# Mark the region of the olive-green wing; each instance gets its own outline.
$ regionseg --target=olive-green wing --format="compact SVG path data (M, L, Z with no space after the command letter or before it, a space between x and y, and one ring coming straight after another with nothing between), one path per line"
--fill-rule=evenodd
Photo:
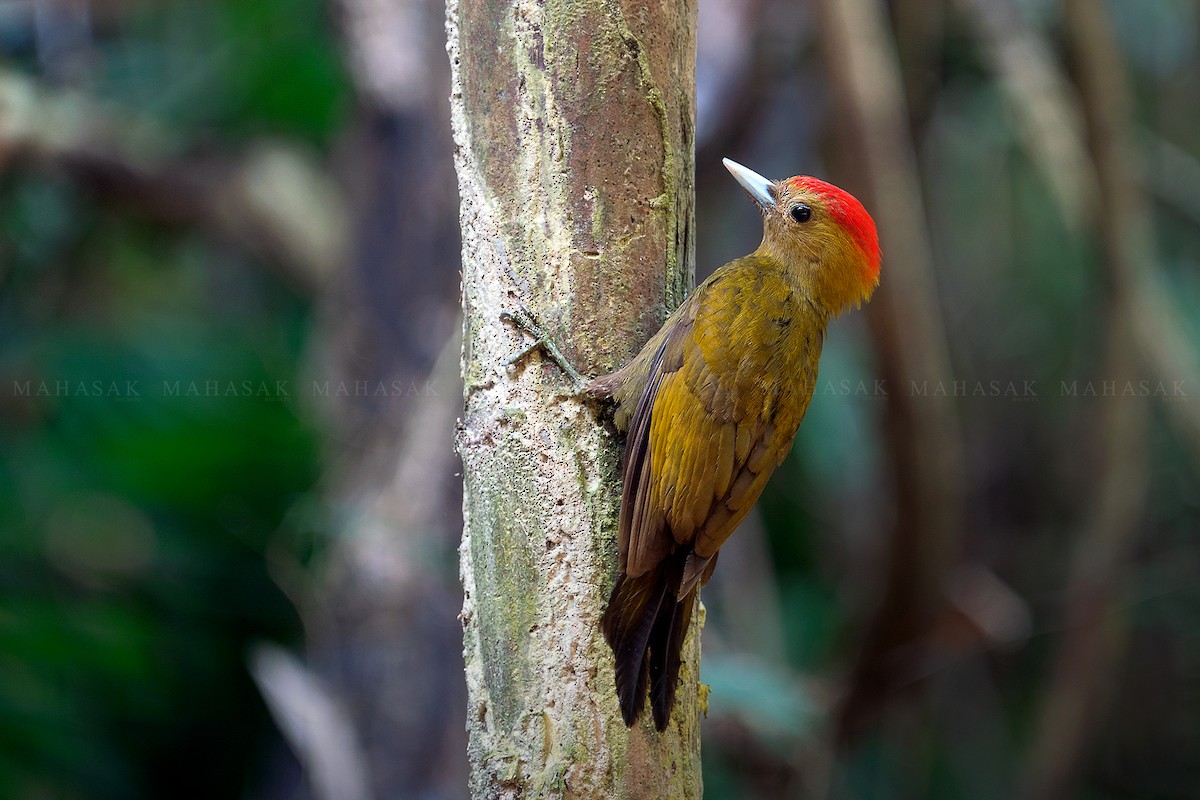
M722 268L693 294L683 316L663 339L630 426L623 495L622 534L623 569L632 576L644 573L682 544L695 549L678 591L681 597L694 587L724 541L750 510L772 472L786 455L815 383L815 367L820 347L820 327L806 303L798 302L789 283L780 274L757 259L746 258Z
M649 455L653 411L663 379L679 370L683 362L683 351L691 335L696 305L694 295L672 315L656 337L657 345L649 365L647 378L627 429L619 534L620 569L631 577L638 577L656 566L675 546L674 538L665 530L665 516L662 506L655 504L652 489L653 468ZM647 347L656 345L653 338Z

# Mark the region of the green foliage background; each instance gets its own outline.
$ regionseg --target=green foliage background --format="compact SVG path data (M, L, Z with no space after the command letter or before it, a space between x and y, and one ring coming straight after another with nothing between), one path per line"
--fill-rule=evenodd
M245 666L248 643L261 638L298 642L298 613L271 575L271 557L302 563L311 556L322 516L314 498L322 472L318 436L296 391L298 368L312 319L311 299L246 254L197 231L148 221L52 168L8 169L0 176L0 414L0 796L14 798L230 797L243 795L281 750ZM141 3L99 25L95 53L81 80L88 93L160 119L177 132L179 152L199 147L235 148L253 136L272 135L326 149L344 121L348 88L323 4L309 0ZM36 70L31 42L0 21L11 66ZM293 388L286 398L275 391L278 380Z

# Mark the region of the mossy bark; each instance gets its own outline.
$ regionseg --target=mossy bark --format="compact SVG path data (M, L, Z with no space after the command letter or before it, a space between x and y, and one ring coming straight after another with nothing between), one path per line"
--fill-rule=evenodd
M689 638L679 705L672 726L660 736L647 722L628 731L621 721L613 687L612 659L598 625L615 576L619 443L591 409L572 396L566 376L534 353L511 369L504 363L528 338L501 320L501 312L527 305L580 370L593 375L611 371L630 358L683 298L693 279L693 155L695 0L670 0L649 4L623 0L447 0L448 49L452 65L451 105L462 206L465 408L457 440L464 467L464 529L461 558L472 794L474 798L700 797L696 631Z

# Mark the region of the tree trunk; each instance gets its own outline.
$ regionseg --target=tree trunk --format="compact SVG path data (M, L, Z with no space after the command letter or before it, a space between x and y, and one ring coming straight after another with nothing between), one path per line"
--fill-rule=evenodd
M506 359L530 341L500 318L526 304L579 370L595 375L613 370L633 355L692 286L695 0L669 0L644 6L629 0L447 0L448 48L452 66L451 108L462 206L465 409L458 436L464 476L464 528L461 557L472 797L698 797L701 792L699 756L698 630L689 637L674 724L659 736L646 721L629 731L621 722L613 685L612 658L598 626L616 571L619 442L589 407L576 400L562 371L533 354L508 369Z

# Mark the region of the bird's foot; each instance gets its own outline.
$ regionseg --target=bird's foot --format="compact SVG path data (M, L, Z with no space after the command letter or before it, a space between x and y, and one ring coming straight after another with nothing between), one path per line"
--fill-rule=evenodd
M522 303L516 311L502 311L499 318L534 338L532 342L505 360L505 367L512 367L535 350L541 349L571 379L574 394L582 393L589 381L569 362L555 343L546 333L531 310Z

